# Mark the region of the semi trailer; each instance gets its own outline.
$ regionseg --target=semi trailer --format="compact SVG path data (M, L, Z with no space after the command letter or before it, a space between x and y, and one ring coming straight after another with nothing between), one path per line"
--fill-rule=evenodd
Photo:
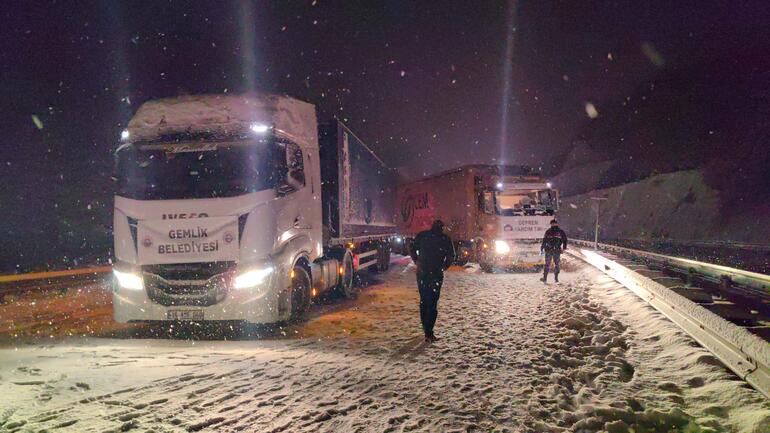
M336 120L318 124L314 105L283 95L257 92L239 95L199 95L149 101L141 105L121 135L121 143L115 152L117 189L114 204L114 230L113 295L114 315L117 322L167 321L236 321L252 323L272 323L300 317L315 298L333 289L346 296L354 296L354 274L361 270L386 271L390 260L390 240L395 232L393 205L395 190L395 174L343 124Z
M545 178L532 168L520 166L469 165L437 174L414 182L403 184L398 187L398 218L399 232L406 250L414 236L422 230L427 230L435 219L442 219L455 247L458 262L477 261L484 270L527 268L536 268L543 265L543 258L540 254L540 241L558 210L558 193Z

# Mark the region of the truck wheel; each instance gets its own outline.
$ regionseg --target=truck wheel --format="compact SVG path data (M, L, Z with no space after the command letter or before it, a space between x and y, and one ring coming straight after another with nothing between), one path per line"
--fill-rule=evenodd
M380 270L381 272L385 272L389 269L390 263L391 250L389 246L390 245L383 245L382 249L381 260L381 265Z
M341 264L343 272L340 276L340 281L337 287L339 293L346 298L352 298L355 294L353 286L354 279L353 258L352 253L345 251Z
M482 270L483 271L487 273L493 273L494 269L494 267L491 263L483 261L482 261L478 263L480 264L479 265Z
M384 244L380 244L377 248L377 261L376 265L369 267L370 271L374 273L381 273L387 271L389 267L390 257L390 250L389 246Z
M302 317L309 307L311 298L311 280L308 272L302 265L296 265L293 269L292 273L291 288L291 319L296 320Z

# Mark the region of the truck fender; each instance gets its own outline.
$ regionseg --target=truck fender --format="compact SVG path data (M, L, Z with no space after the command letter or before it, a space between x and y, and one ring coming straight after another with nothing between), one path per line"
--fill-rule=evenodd
M282 320L286 320L290 317L289 300L291 296L290 285L291 287L290 273L297 261L304 257L310 257L311 245L310 238L304 234L298 234L283 243L277 251L271 257L277 272L279 273L278 293L279 301L279 314Z
M301 234L290 239L284 243L281 249L273 258L280 272L283 272L284 275L288 275L297 263L303 258L310 264L311 247L311 243L310 239L307 235ZM287 287L290 283L290 282L287 283Z
M307 235L299 234L285 242L272 258L279 268L288 273L292 269L299 259L303 257L310 262L309 258L311 254L311 240Z

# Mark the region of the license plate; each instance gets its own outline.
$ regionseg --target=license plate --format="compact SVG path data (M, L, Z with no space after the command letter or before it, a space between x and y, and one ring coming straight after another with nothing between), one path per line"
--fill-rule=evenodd
M168 310L167 313L167 320L193 321L204 321L204 314L203 310Z

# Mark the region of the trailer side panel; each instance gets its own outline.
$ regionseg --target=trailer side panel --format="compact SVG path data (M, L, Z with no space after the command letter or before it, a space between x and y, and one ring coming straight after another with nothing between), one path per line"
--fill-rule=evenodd
M375 235L388 235L395 232L394 214L393 209L396 179L394 171L386 166L368 147L340 122L335 120L320 127L320 148L323 189L323 219L330 238L350 238Z
M434 219L441 219L446 224L449 234L456 241L472 239L476 231L475 225L477 201L475 197L474 181L475 177L474 170L464 168L419 181L401 185L398 189L398 220L400 232L407 236L414 236L420 231L429 229Z

